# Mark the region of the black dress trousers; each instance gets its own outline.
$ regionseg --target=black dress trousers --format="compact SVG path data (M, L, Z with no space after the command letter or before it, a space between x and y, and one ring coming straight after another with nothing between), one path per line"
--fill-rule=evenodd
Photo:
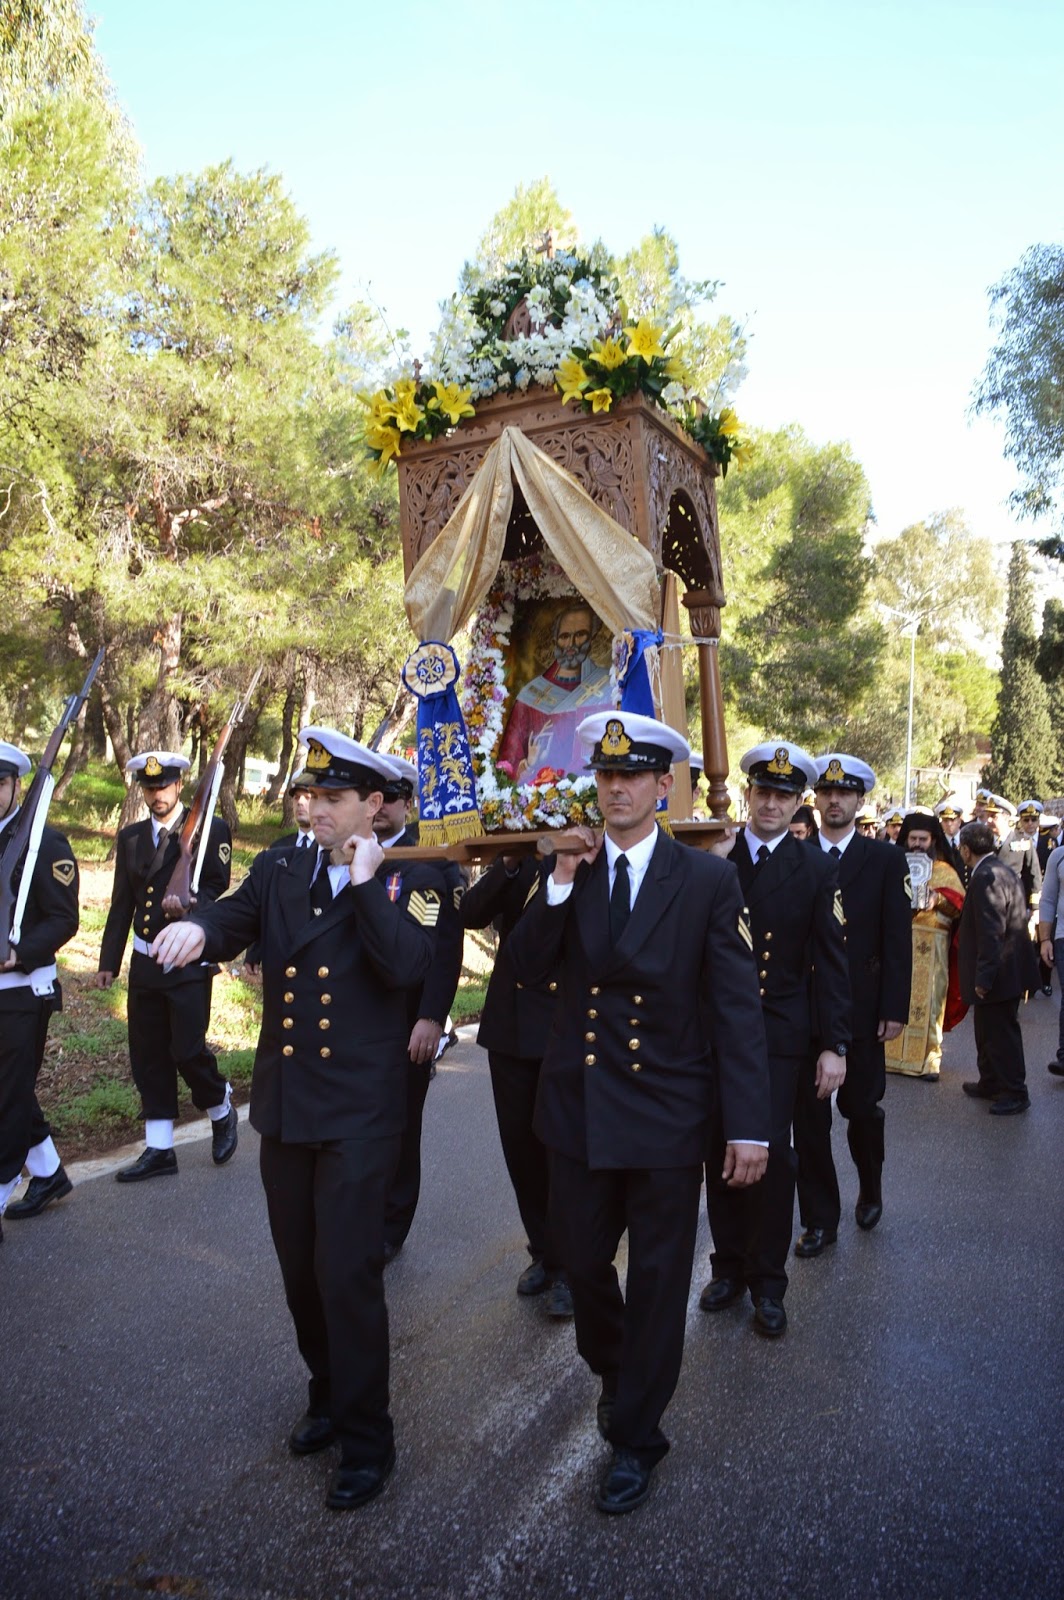
M300 1351L310 1371L308 1410L313 1415L330 1417L341 1446L341 1463L352 1466L383 1463L393 1449L393 1429L388 1410L389 1356L388 1321L383 1282L384 1211L388 1188L398 1160L399 1134L375 1139L324 1141L319 1144L288 1144L264 1135L260 1142L260 1171L267 1202L270 1226Z
M33 996L31 988L23 986L0 992L0 1184L9 1182L20 1174L28 1151L50 1135L50 1127L41 1110L35 1094L35 1085L43 1059L50 1015L54 1005L53 998Z

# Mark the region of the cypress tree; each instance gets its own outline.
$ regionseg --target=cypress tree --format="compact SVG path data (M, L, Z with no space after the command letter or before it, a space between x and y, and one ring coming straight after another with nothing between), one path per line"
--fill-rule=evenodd
M1001 684L996 715L991 732L991 759L983 771L984 780L992 789L1014 799L1049 794L1053 785L1056 751L1048 693L1037 668L1038 642L1034 625L1034 593L1026 546L1018 542L1014 547L1009 567L1006 619L1002 642Z

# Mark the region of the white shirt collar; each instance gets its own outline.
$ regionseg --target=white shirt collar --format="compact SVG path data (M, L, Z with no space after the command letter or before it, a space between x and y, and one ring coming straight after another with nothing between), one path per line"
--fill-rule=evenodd
M387 839L379 837L378 841L385 850L395 845L403 836L406 830L405 827Z
M11 813L0 821L0 833L10 824L14 823L20 812L21 806L17 806Z
M744 825L747 847L752 858L756 861L759 847L763 845L767 848L770 854L779 846L789 829L778 835L772 840L766 840L756 833L748 821Z
M154 845L158 845L161 829L165 826L172 837L182 820L185 810L183 803L180 803L171 820L165 823L159 823L153 814L151 818Z
M645 870L652 856L658 840L659 830L656 824L651 832L636 844L622 850L606 832L604 841L609 869L612 875L618 855L625 854L631 871L641 875Z
M819 836L819 843L824 853L830 854L833 849L837 849L840 856L844 854L850 843L856 834L856 828L852 827L846 836L838 841L829 841L822 832Z

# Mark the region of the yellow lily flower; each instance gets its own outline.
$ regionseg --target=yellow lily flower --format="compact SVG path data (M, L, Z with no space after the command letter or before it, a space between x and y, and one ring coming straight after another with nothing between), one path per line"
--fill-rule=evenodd
M624 365L628 358L617 340L611 337L605 341L595 341L591 351L591 357L601 366L610 371Z
M655 326L644 319L635 325L624 330L629 342L629 354L634 354L641 357L649 363L656 357L664 357L665 353L662 343L664 330Z
M591 403L593 412L596 413L609 411L612 403L613 393L609 388L603 387L588 391L583 398Z
M400 431L415 431L425 415L423 409L417 405L412 393L408 396L397 402L395 409L395 423Z
M562 360L557 370L557 385L561 388L563 404L574 398L580 398L591 380L582 363L574 357L568 356Z
M725 437L729 439L737 438L741 430L741 425L734 411L730 408L725 408L720 414L718 421L718 430Z
M678 355L671 355L668 360L665 371L667 379L671 382L678 382L688 389L692 386L690 373L682 358Z
M416 393L416 384L413 378L404 378L396 381L394 388L395 400L398 405L402 405L414 400Z
M733 447L731 455L731 460L739 471L752 460L755 452L753 446L746 444L740 444Z
M428 403L429 409L438 409L445 415L453 426L457 426L461 419L475 416L475 409L471 403L471 390L461 389L456 383L444 384L435 380L433 384L435 395Z
M372 449L380 451L385 465L392 456L397 456L401 449L401 437L398 429L393 426L384 426L372 423L365 431L365 442Z

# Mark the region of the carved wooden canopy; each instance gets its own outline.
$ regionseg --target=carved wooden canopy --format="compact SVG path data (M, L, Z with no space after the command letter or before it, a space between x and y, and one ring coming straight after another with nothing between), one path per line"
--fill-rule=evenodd
M697 591L717 608L724 603L715 484L718 468L675 422L638 392L617 402L609 413L593 416L563 406L556 392L501 392L477 404L476 416L446 438L405 443L398 461L401 526L406 576L446 523L488 449L506 427L515 426L570 473L614 520L633 534L651 552L659 569L675 571L689 591ZM539 534L518 494L508 528L507 558L535 549Z

